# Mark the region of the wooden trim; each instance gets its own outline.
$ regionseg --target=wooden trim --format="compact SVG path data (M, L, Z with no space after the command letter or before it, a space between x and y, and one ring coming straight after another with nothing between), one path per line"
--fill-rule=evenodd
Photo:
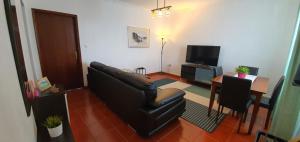
M158 72L155 72L151 73L145 74L151 76L152 75L156 75L160 73Z
M169 73L163 72L156 72L147 74L148 76L152 76L155 75L153 76L158 75L163 75L171 77L171 78L185 82L187 82L185 79L181 78L181 76Z
M77 59L77 63L79 67L79 71L81 75L80 77L81 81L80 83L82 87L83 85L84 87L83 75L82 62L81 53L80 44L79 31L78 20L77 15L66 13L65 13L54 11L45 10L32 8L32 14L34 27L36 39L38 51L39 53L39 59L41 60L42 58L40 52L40 45L38 31L36 18L36 14L39 13L53 14L61 16L72 17L74 21L74 25L75 29L74 28L75 34L76 46L76 50L78 58ZM40 64L42 73L42 76L44 76L43 71L43 64Z
M167 75L178 78L181 78L181 76L169 73L163 72L154 72L152 73L151 73L146 74L150 76L153 75Z
M73 17L77 17L77 15L73 14L66 13L60 12L55 11L47 10L40 9L32 8L32 13L42 13L53 14L62 16Z
M24 103L27 116L29 117L31 113L31 104L26 95L25 88L25 81L27 81L27 72L25 77L22 74L21 64L18 55L16 44L16 40L14 32L14 29L12 21L13 21L12 16L12 9L10 9L14 6L12 6L10 0L4 0L4 5L6 17L7 25L10 38L14 59L15 64L20 88L22 95L23 101Z

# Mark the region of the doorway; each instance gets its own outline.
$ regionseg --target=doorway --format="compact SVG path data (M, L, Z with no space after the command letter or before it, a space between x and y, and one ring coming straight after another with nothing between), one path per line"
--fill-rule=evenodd
M79 37L77 16L72 14L63 13L51 11L42 10L38 9L32 9L33 19L39 56L41 66L42 74L43 76L47 76L49 80L52 84L62 84L67 89L73 89L83 87L83 80L82 65L80 49Z

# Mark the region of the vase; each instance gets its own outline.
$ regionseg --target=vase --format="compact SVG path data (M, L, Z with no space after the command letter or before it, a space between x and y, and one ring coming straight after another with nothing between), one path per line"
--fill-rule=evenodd
M60 125L54 128L47 128L49 133L50 137L53 138L60 136L63 132L62 122Z
M240 78L244 79L245 78L247 74L245 73L238 73L238 78Z

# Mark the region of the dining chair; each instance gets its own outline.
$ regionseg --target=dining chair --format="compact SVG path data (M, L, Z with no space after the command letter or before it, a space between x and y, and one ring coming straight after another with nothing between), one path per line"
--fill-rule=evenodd
M258 131L255 142L272 142L270 141L275 142L288 142L288 141L272 134L266 133L268 132Z
M214 77L223 75L223 68L221 67L215 67L213 71L214 71Z
M216 119L218 119L220 111L220 106L222 106L221 112L223 111L223 107L226 107L238 112L239 115L240 113L240 120L237 133L238 132L239 134L241 124L245 119L247 115L249 106L252 104L252 101L250 93L251 85L252 84L251 80L243 79L231 76L228 76L224 75L223 77L221 93L219 96L219 103L217 115Z
M279 80L275 86L273 91L272 94L271 98L266 100L264 99L263 98L261 102L260 103L260 107L262 107L268 109L267 117L266 118L265 123L265 127L263 128L267 129L268 127L271 115L272 112L277 101L281 91L284 81L285 77L283 75ZM252 100L255 100L255 96L252 95Z
M259 68L258 67L254 67L241 65L238 67L245 67L249 68L249 75L253 75L257 76L258 74Z
M214 70L214 77L220 76L223 75L223 68L221 67L218 67L214 68L213 72ZM221 91L221 87L217 87L216 92L218 94L220 94Z

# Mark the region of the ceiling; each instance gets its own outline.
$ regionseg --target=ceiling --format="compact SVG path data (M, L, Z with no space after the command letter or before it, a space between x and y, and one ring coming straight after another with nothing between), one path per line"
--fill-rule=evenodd
M152 8L156 7L156 0L119 0L125 2L132 4L139 5L137 6L142 6L146 8ZM163 2L163 0L158 0L161 1L161 5ZM168 0L165 1L168 2Z
M118 0L121 1L125 2L131 4L132 4L143 7L147 9L151 9L156 8L156 2L157 0L122 0ZM188 3L192 5L200 2L208 2L212 0L165 0L166 2L166 6L170 5L174 7L179 6L183 4L184 4ZM163 0L159 0L157 1L159 1L159 7L162 7L163 5Z

